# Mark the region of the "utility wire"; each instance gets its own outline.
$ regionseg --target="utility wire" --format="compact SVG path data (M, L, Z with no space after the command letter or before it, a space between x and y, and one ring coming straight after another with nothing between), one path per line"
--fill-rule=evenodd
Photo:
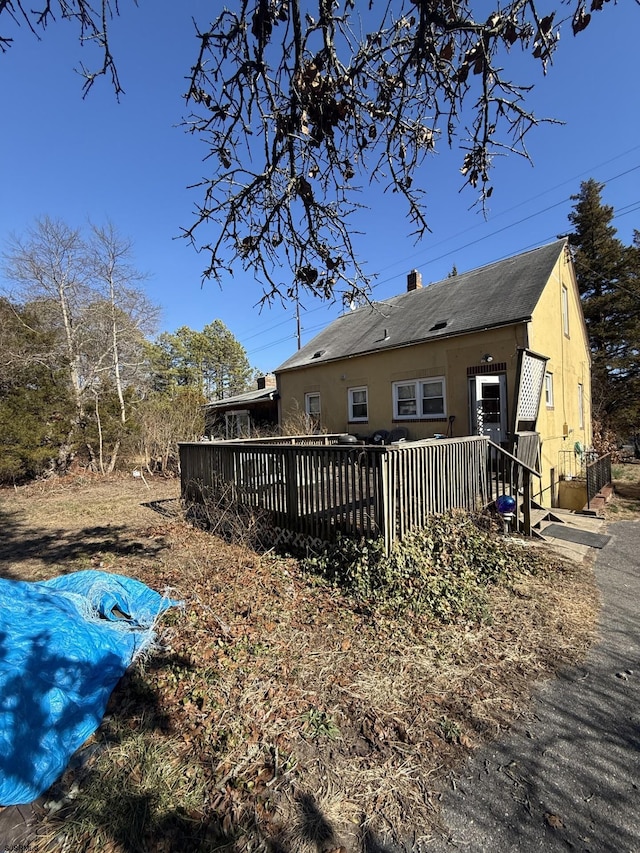
M448 257L457 252L462 251L485 240L495 236L558 207L572 200L572 195L560 201L539 210L521 219L500 228L488 234L466 243L454 249L448 251L434 258L429 259L428 263L430 264ZM602 183L608 184L637 170L640 169L640 163L610 178ZM393 280L394 276L385 280L378 282L372 286L372 290ZM462 232L457 236L462 236L468 231L480 226L474 226ZM506 257L519 253L517 252L510 252ZM447 241L441 241L437 246Z
M571 201L574 196L570 196L489 233L430 259L427 264L433 264L515 227L546 213ZM573 181L638 149L638 145L594 167L549 189L498 214L494 218L502 216ZM607 179L599 182L607 185L640 169L640 163ZM625 206L615 213L613 220L639 209L640 200ZM520 250L510 252L501 258L496 258L495 262L543 244L553 239L556 235L551 236ZM256 353L276 346L287 341L296 335L292 335L253 349L249 353ZM376 282L372 287L372 291L394 280L398 276L394 275ZM320 311L327 311L327 305L323 304L303 312L305 317ZM436 247L481 226L477 225L437 243ZM394 262L393 267L409 261L423 252L418 252ZM292 318L287 318L275 324L271 324L270 330L291 322ZM263 329L243 339L250 340L265 334ZM303 331L310 333L324 328L325 324L308 329L303 327Z
M512 251L505 255L494 259L493 263L498 262L516 254L520 254L550 242L556 238L557 234L551 234L542 239L521 248L514 252ZM247 355L265 351L291 340L297 336L293 334L247 351ZM623 207L620 212L616 212L612 219L613 222L620 217L636 211L640 209L640 200ZM327 324L324 323L308 328L303 327L303 331L312 334L325 328ZM326 306L321 305L304 313L308 316L321 310L326 310ZM454 249L450 253L446 253L433 260L439 260L461 249ZM287 318L277 326L290 322L292 318ZM532 214L532 217L527 217L520 221L526 221L534 216L539 214ZM390 282L396 277L392 277L385 282L380 282L380 284ZM259 332L251 337L257 337L263 334L263 332ZM506 226L496 234L511 226ZM474 245L477 241L472 241L469 245ZM619 288L625 290L620 285Z

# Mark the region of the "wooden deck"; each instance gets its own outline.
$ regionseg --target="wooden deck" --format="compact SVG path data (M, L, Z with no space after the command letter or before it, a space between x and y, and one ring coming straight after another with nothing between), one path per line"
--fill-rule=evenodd
M279 541L334 540L339 532L356 537L382 537L388 550L412 528L423 526L428 517L457 507L471 511L487 506L499 494L511 493L520 497L516 522L521 529L530 525L531 478L536 472L482 436L410 442L393 446L340 445L338 436L310 437L313 443L283 439L275 441L194 442L180 444L182 496L186 502L203 503L223 493L228 501L263 514L274 531L274 538Z

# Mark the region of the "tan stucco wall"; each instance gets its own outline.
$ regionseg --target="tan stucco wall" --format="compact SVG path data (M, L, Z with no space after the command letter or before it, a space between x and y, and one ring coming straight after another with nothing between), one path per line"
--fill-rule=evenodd
M525 345L526 327L522 325L502 328L361 356L278 374L281 403L281 423L290 416L299 417L304 410L305 393L319 392L321 396L322 428L328 432L370 434L380 429L390 430L397 426L407 426L410 439L428 438L437 433L446 433L448 416L455 415L454 436L469 435L468 392L467 367L480 367L483 355L490 353L493 357L492 368L502 362L506 363L507 391L510 407L517 365L517 348ZM446 385L447 417L441 420L393 421L392 383L400 380L419 379L426 377L444 377ZM368 422L348 423L348 388L368 386L369 418Z
M543 393L539 412L538 427L542 440L543 502L546 506L552 503L551 482L555 480L553 503L557 500L559 478L567 466L575 465L574 447L577 441L585 448L592 444L590 363L586 331L581 310L579 294L571 265L564 255L558 262L533 314L529 330L529 345L532 350L550 357L546 369L553 377L553 407L548 407ZM562 286L567 287L568 307L568 335L564 334L562 308ZM578 384L583 385L583 426L580 425Z

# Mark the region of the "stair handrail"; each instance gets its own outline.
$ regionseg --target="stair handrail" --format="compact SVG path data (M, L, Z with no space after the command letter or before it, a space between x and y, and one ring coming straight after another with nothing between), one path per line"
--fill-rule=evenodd
M522 468L541 479L542 475L541 473L530 467L508 451L507 451L499 445L495 444L492 440L488 439L488 444L497 450L503 455L515 462Z
M541 479L541 473L532 468L523 462L514 455L489 439L488 441L487 460L490 459L491 448L495 449L503 458L509 461L516 466L516 470L519 469L522 475L522 502L520 507L516 499L516 522L520 532L527 536L532 534L531 512L532 498L531 474ZM513 486L513 477L510 478Z

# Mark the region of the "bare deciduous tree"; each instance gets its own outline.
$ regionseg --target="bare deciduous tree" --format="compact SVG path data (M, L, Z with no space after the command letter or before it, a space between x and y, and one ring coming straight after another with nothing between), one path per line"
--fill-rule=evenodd
M79 230L72 228L60 221L46 217L37 221L24 238L15 236L9 240L5 268L6 277L16 286L17 295L13 297L16 303L29 305L31 309L41 320L43 326L55 332L49 354L52 362L66 367L76 408L76 427L83 422L85 414L85 390L90 381L83 357L90 332L82 321L90 304L96 301L97 295L91 281L85 243Z
M67 443L61 452L60 464L63 468L72 452L74 434L80 429L93 465L102 469L103 449L100 438L103 434L99 400L115 391L119 404L119 419L122 425L127 421L125 386L132 384L144 363L144 335L154 330L157 311L137 285L143 278L130 263L131 245L111 224L103 227L92 226L89 238L61 221L46 217L37 221L24 237L11 237L5 257L5 276L16 287L11 297L15 305L26 305L50 334L51 346L48 353L49 363L65 370L75 404L76 414ZM86 430L89 408L95 413L98 429L99 449L97 454ZM113 468L120 444L115 439L108 468Z
M127 415L124 394L124 383L134 381L145 363L143 343L144 337L156 331L159 312L158 307L152 304L140 287L146 276L140 273L131 263L133 243L120 235L112 222L103 226L92 226L92 238L90 246L91 262L96 285L103 288L105 332L102 348L104 353L108 353L108 364L105 368L111 372L120 405L121 422L126 423Z

